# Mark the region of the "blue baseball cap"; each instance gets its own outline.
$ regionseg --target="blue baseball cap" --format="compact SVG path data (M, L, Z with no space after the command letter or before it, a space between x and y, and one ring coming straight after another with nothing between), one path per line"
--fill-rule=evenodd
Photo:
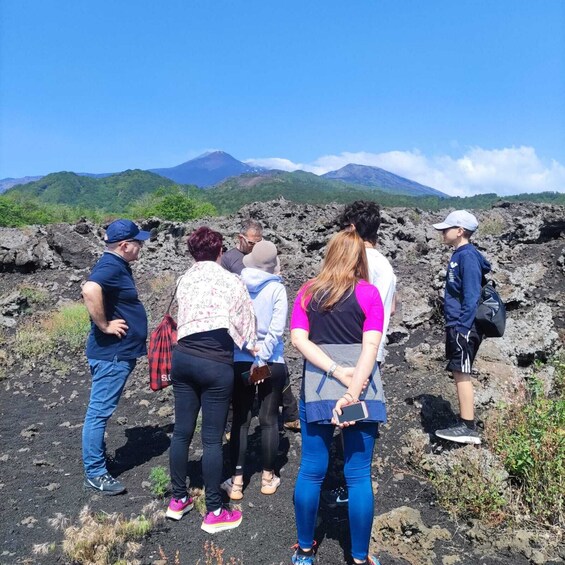
M138 240L143 241L150 238L150 232L140 230L138 226L133 221L125 219L118 219L108 225L104 239L106 243L115 243L126 240Z

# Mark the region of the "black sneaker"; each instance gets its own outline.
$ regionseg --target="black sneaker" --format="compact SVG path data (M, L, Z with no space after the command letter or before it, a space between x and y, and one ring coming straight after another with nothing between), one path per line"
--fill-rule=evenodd
M341 486L329 491L322 491L322 498L325 503L328 507L333 508L348 505L348 490L346 486Z
M478 445L481 444L481 439L477 431L469 428L462 422L448 428L435 431L436 436L442 439L464 444L474 444Z
M105 495L116 495L124 493L126 491L126 487L120 482L114 478L108 473L95 478L90 478L86 477L84 481L84 485L86 488L95 490Z

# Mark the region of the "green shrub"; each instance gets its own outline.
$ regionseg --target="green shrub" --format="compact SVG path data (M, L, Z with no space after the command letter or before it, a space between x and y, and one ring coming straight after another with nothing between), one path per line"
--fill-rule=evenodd
M143 218L155 216L165 220L182 222L206 216L217 215L215 207L211 203L204 201L195 191L185 190L179 186L173 186L171 187L162 187L153 193L144 195L131 206L129 213L132 217L136 217Z
M534 375L530 382L528 399L522 404L503 407L489 420L487 427L487 439L496 453L500 456L505 467L519 491L521 504L536 519L546 523L555 524L561 527L565 526L565 399L563 395L555 397L544 396L542 381Z
M167 494L170 481L170 478L166 470L163 466L156 466L151 469L149 478L151 485L151 492L156 496L162 498Z

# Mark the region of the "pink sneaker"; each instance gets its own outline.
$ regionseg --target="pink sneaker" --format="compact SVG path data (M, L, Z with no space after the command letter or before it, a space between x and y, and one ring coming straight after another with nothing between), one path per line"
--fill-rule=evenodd
M241 524L242 518L242 513L236 509L231 511L224 508L217 517L212 511L207 513L201 525L201 529L211 534L222 531L236 528Z
M181 518L193 508L193 497L187 497L187 499L184 503L182 499L178 499L172 498L167 509L166 513L166 517L173 520L181 520Z

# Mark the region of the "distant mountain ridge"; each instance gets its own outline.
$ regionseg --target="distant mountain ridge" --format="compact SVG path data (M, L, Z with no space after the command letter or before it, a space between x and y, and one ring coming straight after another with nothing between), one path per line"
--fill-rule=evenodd
M128 206L141 197L154 192L159 188L174 185L173 181L149 172L140 170L128 170L121 173L96 178L69 172L52 173L36 181L10 188L8 193L20 196L34 198L49 204L80 206L90 209L100 209L120 213L128 209Z
M17 178L13 178L9 177L0 180L0 193L2 193L16 185L24 184L40 180L44 176L27 176L25 177Z
M405 178L375 166L371 166L355 164L349 164L339 169L320 175L324 178L343 181L352 184L378 189L384 192L414 196L436 196L442 198L448 197L448 195L440 191Z
M240 183L236 182L231 184L231 191L243 188L251 183L265 187L265 183L260 181L261 177L269 177L268 183L288 181L292 186L296 186L297 179L290 176L282 177L272 174L283 172L261 167L254 167L240 161L223 151L212 151L199 156L174 167L149 169L146 173L162 180L161 185L167 185L172 182L183 185L192 185L204 189L220 187L225 190L224 183L230 179L236 179L250 175L255 179L242 178ZM354 164L349 164L336 171L332 171L320 176L302 171L295 171L309 176L307 182L311 189L326 191L325 199L330 192L342 192L339 188L339 182L348 185L346 190L372 191L377 190L385 193L412 196L432 196L443 198L449 196L435 189L418 183L377 167ZM84 194L78 195L76 191L77 185L94 186L88 183L81 183L78 178L95 180L109 179L125 173L65 173L75 175L73 179L68 178L64 181L71 187L71 193L83 200L92 200ZM39 182L43 179L52 178L53 173L44 177L27 177L20 179L0 179L0 193L17 185L26 185L32 180ZM53 198L53 190L49 190L43 197ZM37 191L38 184L30 192ZM62 189L59 184L57 192ZM143 184L148 180L145 176ZM150 182L146 186L156 184Z

